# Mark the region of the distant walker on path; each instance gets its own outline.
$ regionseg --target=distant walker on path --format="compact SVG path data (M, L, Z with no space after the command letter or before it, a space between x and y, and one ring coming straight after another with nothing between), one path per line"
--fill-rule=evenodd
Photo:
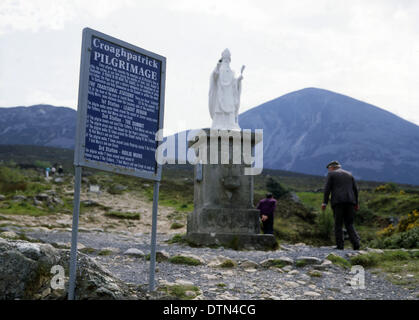
M264 199L260 200L256 208L260 210L260 214L263 225L263 230L264 234L273 234L273 232L274 212L277 204L277 202L273 197L272 193L268 193Z
M344 240L342 226L344 223L354 250L358 250L360 245L359 242L359 237L353 225L355 212L359 210L358 193L358 188L355 180L351 173L342 169L338 161L332 161L327 166L328 171L327 180L324 189L324 199L322 205L322 210L325 210L329 200L329 196L331 193L331 204L334 214L334 227L337 249L344 250Z

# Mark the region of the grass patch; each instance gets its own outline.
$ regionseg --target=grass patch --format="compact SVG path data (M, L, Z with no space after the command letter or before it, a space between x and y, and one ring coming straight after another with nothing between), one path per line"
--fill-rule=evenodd
M358 264L375 269L371 270L375 273L383 273L389 281L396 285L400 285L408 288L409 289L416 290L419 286L419 262L418 253L413 251L405 251L397 250L393 251L386 251L382 254L374 253L370 253L351 258L351 263Z
M333 254L329 254L326 258L334 264L346 269L351 267L351 263L347 260L337 255Z
M113 218L122 219L140 220L141 216L139 212L130 212L112 211L107 211L109 212L105 212L105 216Z
M414 259L418 258L412 257L410 253L406 251L398 250L393 251L386 251L382 254L373 252L365 254L361 254L350 258L351 265L360 265L364 267L374 267L380 265L384 262L395 262L400 263L404 260Z
M170 244L179 243L187 243L187 240L185 238L185 234L175 234L172 238L166 241L166 242Z
M371 253L367 254L361 254L350 258L350 261L352 265L360 265L364 267L370 267L377 266L380 260L380 255L376 253Z
M371 199L368 203L368 208L381 215L386 215L384 216L393 215L404 215L411 212L415 209L419 208L419 197L415 194L375 194L371 197Z
M311 277L321 277L323 276L321 272L317 271L311 271L307 274Z
M158 252L156 252L156 262L160 262L159 263L167 260L167 258L163 257L163 255ZM145 257L146 261L150 261L150 257L151 257L150 253L148 254L146 254Z
M172 222L170 229L179 229L185 226L183 225L185 224L177 223L179 222L174 222L173 224Z
M186 219L187 213L183 212L174 211L174 212L168 214L167 217L168 219L177 221Z
M40 193L42 193L48 190L51 190L51 187L42 183L38 182L29 182L25 191L25 196L34 196Z
M220 266L222 268L234 268L236 265L237 264L233 261L229 259L225 260Z
M98 255L101 256L108 256L112 254L113 252L110 250L104 249L100 251L99 251Z
M319 210L323 201L323 193L303 192L297 192L296 194L300 199L303 204L308 208L314 210ZM327 210L331 210L329 205Z
M179 255L169 258L169 262L175 264L181 264L193 266L201 265L201 262L198 260L191 257L181 256L182 255Z
M308 263L304 260L297 260L295 264L297 266L295 267L301 268L305 267Z
M239 238L236 236L235 236L227 243L226 247L234 250L240 250L241 248Z
M48 215L56 213L47 209L42 209L37 207L33 205L27 201L15 201L9 200L11 201L5 201L4 200L3 205L0 209L0 213L7 214L22 215L37 216L41 216Z
M170 179L162 181L160 185L159 196L159 205L175 208L179 212L192 212L194 207L193 202L193 181L180 179ZM144 188L144 192L151 202L153 198L153 187L152 186Z
M92 254L96 253L97 250L93 248L89 247L86 247L79 250L79 251L86 254Z
M278 268L282 268L288 265L287 263L281 260L275 259L273 260L272 261L272 266Z
M171 296L173 296L177 298L178 299L185 300L189 300L193 299L200 294L199 289L197 286L191 285L173 285L169 286L160 287L158 291L162 291ZM189 292L194 294L189 295L186 293L190 293Z

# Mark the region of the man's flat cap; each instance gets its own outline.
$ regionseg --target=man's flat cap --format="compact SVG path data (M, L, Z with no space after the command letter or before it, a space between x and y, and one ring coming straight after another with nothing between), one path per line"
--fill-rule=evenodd
M327 168L331 167L331 166L333 167L340 166L340 163L337 161L333 161L329 163L326 167Z

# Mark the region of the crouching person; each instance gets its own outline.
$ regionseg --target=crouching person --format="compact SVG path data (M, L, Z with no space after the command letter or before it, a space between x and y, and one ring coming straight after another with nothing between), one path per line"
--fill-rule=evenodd
M266 234L273 234L274 213L277 203L277 202L273 197L272 193L268 193L264 199L260 200L256 208L260 210L260 215L263 226L263 233Z

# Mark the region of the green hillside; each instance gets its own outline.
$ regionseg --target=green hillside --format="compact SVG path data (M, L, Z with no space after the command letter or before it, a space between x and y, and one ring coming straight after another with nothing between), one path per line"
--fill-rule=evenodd
M59 194L64 188L72 190L72 170L73 150L28 146L0 146L0 191L5 197L0 203L0 213L7 214L40 215L57 214L72 214L72 197L67 194ZM333 245L333 218L330 207L323 213L320 209L322 201L322 188L326 178L277 170L265 170L261 175L254 177L254 200L255 204L266 195L268 181L280 184L285 193L280 196L275 218L275 234L279 242L302 242L315 245ZM355 222L363 245L386 246L396 246L405 240L406 246L419 247L418 231L419 221L415 221L415 212L419 211L419 186L387 184L375 182L359 181L361 210L357 213ZM181 220L185 223L187 212L193 211L193 167L189 165L166 165L163 170L159 201L160 205L171 207L176 210L176 221ZM83 173L85 180L83 184L86 189L88 184L96 184L108 192L116 195L125 193L140 194L152 201L153 183L142 179L84 168ZM65 175L60 183L63 187L58 188L58 196L63 199L62 203L52 206L36 206L30 201L17 203L12 199L18 194L30 199L42 192L49 190L54 181L46 182L43 177L45 164L61 163L64 167ZM406 232L410 232L407 240L400 237ZM403 228L396 228L400 224L406 224Z

